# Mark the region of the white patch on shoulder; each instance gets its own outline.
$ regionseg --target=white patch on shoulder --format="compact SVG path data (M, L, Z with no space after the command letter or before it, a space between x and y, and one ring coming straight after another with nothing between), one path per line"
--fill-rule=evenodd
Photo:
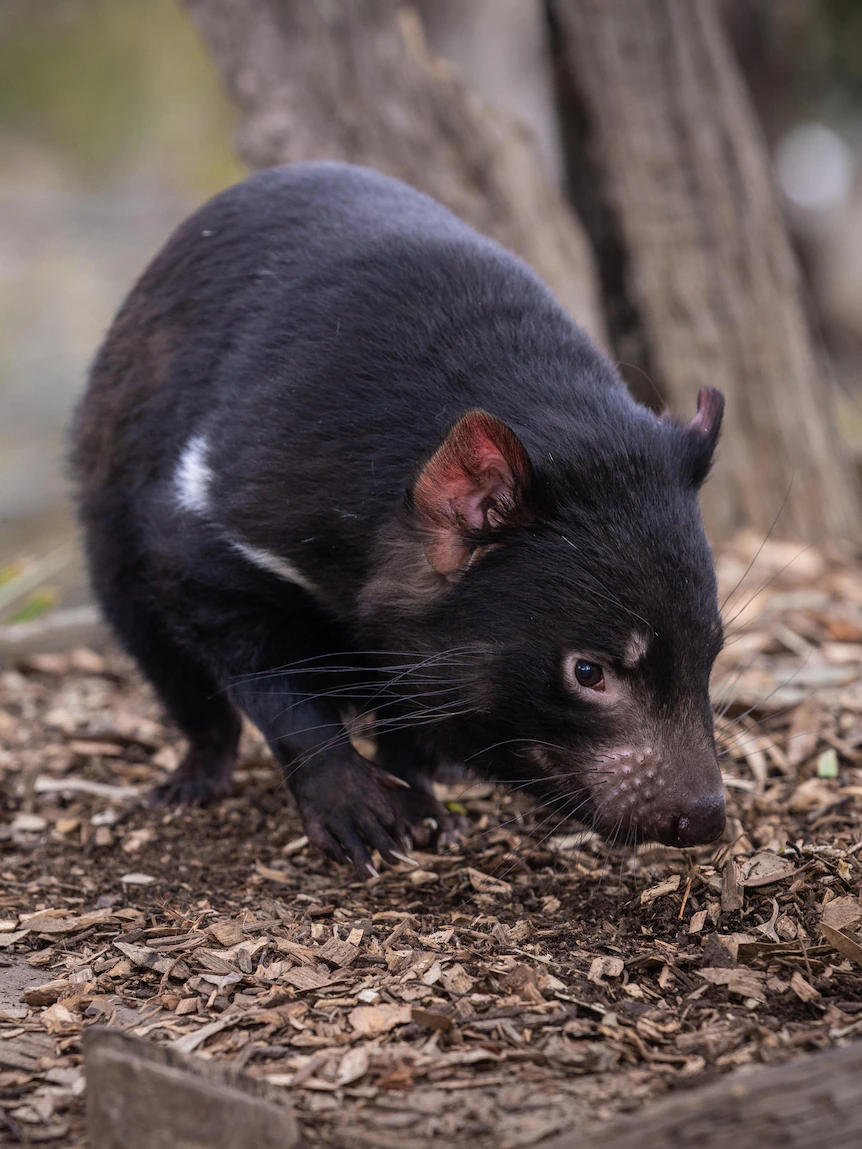
M209 509L209 487L213 477L213 473L206 460L207 442L204 436L198 435L190 439L181 456L174 475L174 489L177 502L184 510L204 516Z
M264 549L254 547L235 539L230 539L232 547L254 565L284 580L292 583L313 594L317 594L317 588L290 562Z
M623 665L628 669L633 669L645 656L648 650L649 644L649 637L643 632L635 631L628 641L623 658Z

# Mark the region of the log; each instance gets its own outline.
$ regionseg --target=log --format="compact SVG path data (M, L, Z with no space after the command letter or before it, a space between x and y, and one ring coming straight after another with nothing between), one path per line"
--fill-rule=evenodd
M84 1032L88 1146L92 1149L291 1149L298 1141L298 1127L292 1112L275 1091L254 1079L232 1073L200 1058L189 1057L109 1028L91 1027Z
M845 1047L807 1056L780 1066L736 1073L715 1084L687 1092L641 1110L637 1115L604 1125L599 1132L570 1134L541 1143L540 1149L825 1149L857 1149L862 1143L862 1091L858 1088L862 1066L862 1041Z
M855 476L838 442L828 381L813 352L798 275L770 175L768 153L712 0L548 0L571 192L597 248L611 337L618 356L641 369L630 380L647 402L654 386L660 399L686 418L695 408L697 389L710 385L725 391L727 406L717 469L704 494L705 516L714 536L725 536L744 524L766 533L786 498L777 531L809 541L862 533L862 517Z
M332 159L361 163L402 179L439 200L467 222L520 255L547 282L565 308L600 344L606 341L591 248L580 223L549 178L534 138L512 117L490 109L463 82L454 69L428 52L417 11L391 0L353 0L346 4L293 0L183 0L211 50L242 117L238 149L250 167L259 168L290 161Z

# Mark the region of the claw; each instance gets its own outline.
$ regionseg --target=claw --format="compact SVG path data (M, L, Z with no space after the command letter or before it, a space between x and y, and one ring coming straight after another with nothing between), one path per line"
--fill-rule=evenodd
M378 878L380 875L376 868L370 863L366 864L366 868L372 878Z
M387 771L381 771L381 780L390 787L401 787L411 789L411 787L409 783L393 774Z
M406 855L393 850L391 851L392 855L402 862L414 867L418 867L419 863Z

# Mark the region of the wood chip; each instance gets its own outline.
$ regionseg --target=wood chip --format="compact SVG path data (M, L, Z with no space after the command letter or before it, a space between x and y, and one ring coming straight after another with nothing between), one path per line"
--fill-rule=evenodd
M780 881L794 874L796 869L791 861L769 851L762 851L755 855L741 866L741 885L746 888L757 888Z
M340 1087L351 1084L361 1079L368 1071L370 1064L370 1054L366 1046L360 1046L347 1052L340 1061L334 1084Z
M697 975L713 985L726 986L730 992L745 998L749 998L760 1001L765 1000L764 985L764 976L761 972L744 969L706 968L696 971Z
M831 900L823 909L821 923L838 930L856 927L862 920L862 899L855 896L842 896Z
M283 980L301 992L318 989L328 986L331 982L329 977L308 966L297 966L283 974Z
M244 935L241 924L236 921L225 921L214 923L208 926L207 931L213 940L226 948L237 945L243 941Z
M412 1008L408 1005L383 1004L378 1006L372 1005L355 1007L348 1015L351 1026L356 1033L364 1037L377 1037L399 1025L408 1023L412 1018Z
M63 992L69 989L70 985L69 981L64 978L36 986L28 987L22 992L22 1000L29 1006L45 1006L50 1005L58 1001Z
M643 891L640 896L640 904L643 906L649 905L661 898L679 889L681 882L681 874L673 874L660 883Z
M817 1000L822 996L818 990L811 985L805 979L797 970L792 975L790 984L793 991L800 1000L804 1002L809 1002Z
M464 871L467 875L474 890L486 894L500 896L504 898L510 898L512 894L512 887L510 883L482 872L472 867L466 867Z
M39 794L63 793L92 795L120 802L133 801L141 795L141 788L132 786L108 784L74 776L61 778L39 775L34 782L34 793Z
M723 912L728 913L742 910L744 903L744 893L740 867L735 858L731 855L727 860L724 871L721 890L721 908Z
M401 1145L535 1145L625 1107L639 1107L661 1093L685 1099L692 1078L800 1056L862 1034L856 1003L862 951L862 568L821 556L816 586L779 574L787 558L766 541L766 579L755 568L751 593L774 576L733 627L739 638L719 656L728 769L729 838L690 857L664 847L636 846L622 856L573 824L542 825L547 813L523 792L454 783L437 789L473 826L460 845L445 853L412 852L419 867L388 867L374 884L356 882L347 868L326 861L308 844L291 801L283 802L259 735L245 726L240 788L208 810L153 810L138 800L178 762L184 748L126 661L106 651L102 677L66 662L52 677L0 670L0 759L9 846L0 865L0 1078L10 1119L57 1144L85 1143L82 1098L71 1093L76 1058L93 1020L133 1029L158 1049L178 1040L197 1045L207 1064L241 1067L288 1090L308 1132L319 1142L391 1149ZM722 597L738 582L763 539L743 552L729 581L720 573ZM796 676L803 647L818 674L804 683ZM857 636L839 643L829 623L837 617ZM132 860L150 884L120 883ZM831 748L830 769L837 777L816 777L817 761ZM578 1074L589 1074L584 1090L570 1088Z
M359 947L347 941L332 937L317 952L317 958L332 967L346 968L352 965L360 952Z
M187 965L181 960L162 955L148 947L122 942L114 942L114 947L126 956L133 965L153 970L159 973L167 974L179 981L185 981L190 975L190 971Z
M458 994L466 994L472 991L474 982L472 978L461 963L455 963L450 967L443 970L440 979L444 987L448 992Z

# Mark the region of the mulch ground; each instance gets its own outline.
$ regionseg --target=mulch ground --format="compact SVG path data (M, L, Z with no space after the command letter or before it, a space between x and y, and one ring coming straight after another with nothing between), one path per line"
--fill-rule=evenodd
M259 739L249 730L233 796L208 810L153 811L144 795L177 761L181 742L128 662L88 651L31 658L0 673L0 1142L84 1146L80 1032L90 1023L106 1024L240 1068L289 1092L308 1145L530 1147L561 1131L589 1127L675 1089L688 1089L747 1066L782 1061L862 1035L862 862L862 575L852 566L814 551L768 542L745 575L758 543L744 537L719 560L730 640L716 670L717 724L731 810L723 842L694 852L651 847L615 853L576 826L545 823L524 798L469 779L448 785L445 797L468 811L473 830L457 850L438 856L415 851L414 862L362 883L308 849L295 811Z

